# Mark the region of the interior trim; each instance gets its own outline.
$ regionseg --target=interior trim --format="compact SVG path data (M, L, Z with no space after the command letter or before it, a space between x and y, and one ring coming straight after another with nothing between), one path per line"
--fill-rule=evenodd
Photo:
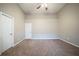
M79 46L70 42L66 40L60 39L61 40L74 46L79 48Z
M32 39L60 39L59 35L57 34L52 34L49 33L45 34L34 34L32 35Z
M25 39L18 41L20 42L15 43L13 47L15 46L24 40Z
M50 39L48 40L53 39L51 40L60 39L58 38L31 38L34 39L40 40L38 39L42 40L40 39L45 40L46 40Z

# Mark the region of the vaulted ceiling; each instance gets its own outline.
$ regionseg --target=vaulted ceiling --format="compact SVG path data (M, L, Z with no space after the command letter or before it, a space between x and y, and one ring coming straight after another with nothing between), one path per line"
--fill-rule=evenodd
M58 12L59 11L64 7L65 3L47 3L48 10L46 11L44 7L42 7L38 9L37 8L38 5L39 7L40 3L20 3L19 5L22 9L24 12L24 13L29 14L34 14L35 13L40 14L38 13L45 14L54 14Z

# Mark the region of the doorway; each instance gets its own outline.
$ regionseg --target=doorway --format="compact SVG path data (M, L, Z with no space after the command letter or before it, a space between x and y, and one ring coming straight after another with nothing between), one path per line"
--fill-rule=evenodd
M25 39L32 39L32 23L25 23Z
M1 29L2 37L2 52L3 52L8 49L14 46L14 18L11 16L3 12L0 12L1 25Z

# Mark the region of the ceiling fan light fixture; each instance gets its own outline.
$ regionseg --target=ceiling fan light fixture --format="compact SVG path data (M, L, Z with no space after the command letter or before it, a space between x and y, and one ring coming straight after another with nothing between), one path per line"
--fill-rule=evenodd
M47 7L47 4L46 3L42 3L41 6L43 7Z
M42 6L40 4L36 9L38 9Z
M41 4L42 7L44 7L44 4Z
M47 5L48 4L44 3L44 6L47 7Z
M43 3L39 5L36 9L40 9L41 7L45 8L46 12L48 9L47 4L45 3Z
M47 11L48 9L46 6L45 10Z

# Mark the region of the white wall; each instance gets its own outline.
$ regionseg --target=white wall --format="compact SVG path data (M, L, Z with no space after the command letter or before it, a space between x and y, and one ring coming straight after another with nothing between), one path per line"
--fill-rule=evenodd
M14 17L14 42L15 44L24 39L24 15L20 8L19 8L17 4L11 3L12 4L8 3L10 4L5 3L7 4L0 4L0 10L2 10L6 13ZM1 45L0 47L1 49ZM1 40L1 37L0 39ZM0 41L0 42L1 42L2 41Z
M78 45L79 47L79 4L67 4L59 13L59 17L60 21L59 19L60 28L60 32L61 34L60 33L62 40L63 40L67 41L75 45Z
M26 15L25 18L25 23L32 23L32 34L33 38L42 39L42 38L45 39L49 38L50 39L58 39L59 38L58 35L58 19L57 19L55 14L53 15L45 15L41 14L37 14L35 15Z

